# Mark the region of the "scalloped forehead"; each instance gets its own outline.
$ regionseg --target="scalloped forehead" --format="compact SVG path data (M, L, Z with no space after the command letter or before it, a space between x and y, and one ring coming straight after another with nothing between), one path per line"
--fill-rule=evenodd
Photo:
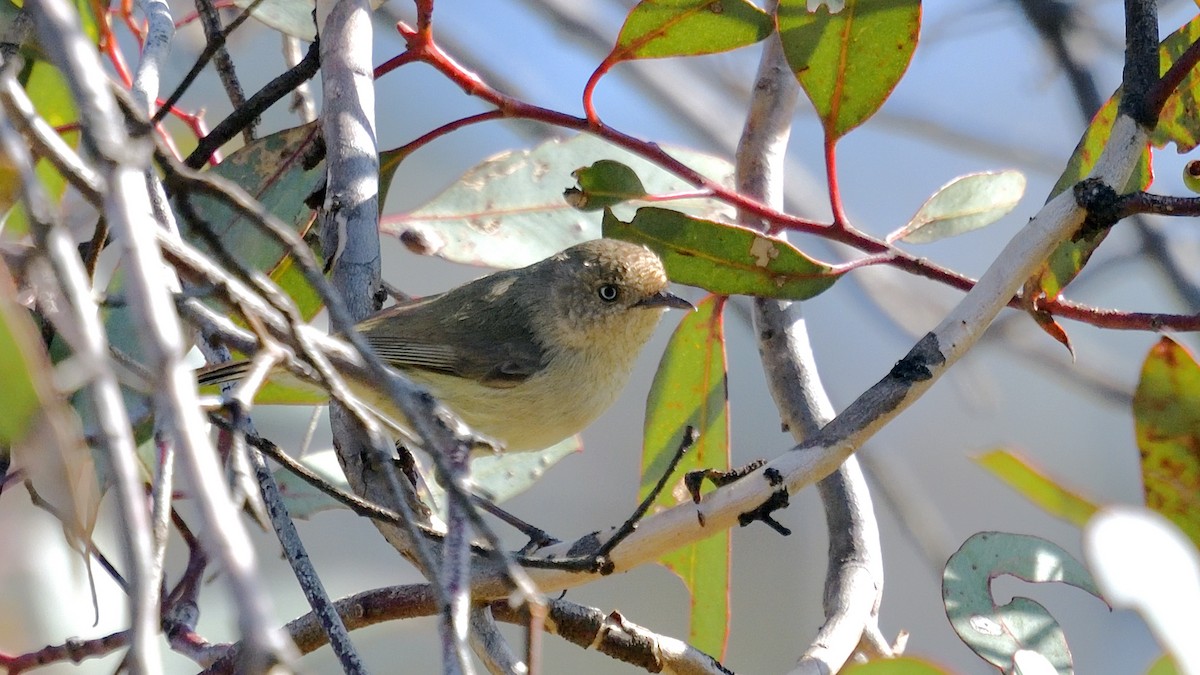
M596 268L601 275L608 276L625 283L638 286L649 292L656 292L666 286L668 281L662 262L656 254L643 246L612 239L598 239L575 246L563 252L567 257L580 261L585 268Z

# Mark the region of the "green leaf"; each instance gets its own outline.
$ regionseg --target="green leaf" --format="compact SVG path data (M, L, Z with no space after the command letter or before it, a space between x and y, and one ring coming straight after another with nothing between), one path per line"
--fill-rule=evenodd
M807 299L824 291L836 281L841 273L808 257L785 241L745 228L691 217L677 211L653 207L639 208L632 221L626 224L606 209L604 216L604 236L646 245L659 254L672 281L699 287L723 295L737 294L786 299Z
M1200 547L1200 367L1185 348L1168 337L1163 337L1150 351L1144 363L1133 402L1136 441L1140 452L1144 495L1148 507L1164 515L1182 529L1195 544Z
M571 206L583 211L593 211L609 208L623 202L643 198L648 194L637 175L630 167L614 160L601 160L586 167L582 167L571 174L577 179L578 188L568 188L564 193L564 197Z
M947 675L948 671L942 669L924 660L906 656L896 658L878 659L863 663L849 663L839 671L841 675Z
M1148 669L1145 675L1179 675L1180 672L1176 663L1170 654L1162 654Z
M1062 243L1025 284L1023 294L1031 303L1039 297L1056 298L1071 280L1075 278L1107 235L1106 229ZM1196 111L1197 92L1200 83L1193 69L1170 98L1151 137L1152 146L1163 147L1169 142L1175 142L1182 153L1195 146L1200 115ZM1050 199L1069 189L1090 174L1108 139L1116 117L1121 93L1119 88L1095 116L1076 148L1065 169L1050 194ZM1160 72L1166 72L1181 53L1200 38L1200 17L1196 17L1166 38L1160 45ZM1146 189L1152 180L1149 148L1146 148L1129 182L1121 189L1123 193ZM1044 326L1058 327L1047 316L1038 322Z
M43 60L32 60L21 73L19 79L30 98L37 113L52 127L59 128L74 124L79 116L65 79L56 68ZM24 205L15 201L19 193L13 193L0 207L6 210L11 209L4 224L4 232L8 238L18 238L25 235L29 229ZM59 201L66 189L66 180L48 160L42 159L37 161L35 168L37 176L52 200ZM63 140L73 147L78 145L79 131L70 131L62 134ZM15 181L8 189L16 189Z
M0 417L0 447L23 441L31 430L44 403L52 395L50 363L29 312L15 302L16 288L6 264L0 257L0 372L4 373L4 386L0 388L0 407L4 412Z
M995 450L976 457L975 461L1024 497L1048 513L1082 528L1097 510L1098 506L1048 477L1024 459L1007 450Z
M777 13L778 28L787 60L796 77L812 101L823 124L827 139L839 138L871 117L882 105L907 69L918 40L921 14L920 0L847 0L840 11L833 13L824 4L808 12L809 0L781 0Z
M292 226L303 237L314 223L314 212L303 203L324 177L324 162L311 160L312 154L318 147L319 126L315 122L262 137L237 150L210 171L241 187L284 223ZM304 279L282 245L238 215L223 201L204 196L193 198L194 207L227 248L253 269L265 272L296 302L304 318L311 318L321 307L317 293ZM180 219L185 236L202 248L207 248L197 233L188 231L185 222Z
M1013 210L1019 202L1025 190L1026 179L1018 170L984 172L958 177L942 187L928 199L905 226L887 237L889 242L899 240L913 244L928 243L981 228L994 222Z
M19 471L37 490L40 496L57 510L72 544L78 548L90 535L95 525L102 493L97 482L96 470L78 419L53 383L53 367L37 326L29 312L16 301L17 288L7 266L0 257L0 369L4 384L0 392L0 481L11 471Z
M565 141L551 140L530 150L502 152L471 169L446 190L411 214L386 216L381 223L381 234L396 236L413 251L458 262L498 268L516 268L535 262L573 245L602 236L600 213L582 213L563 200L563 189L571 185L571 172L602 160L613 160L632 168L649 194L670 194L692 188L687 183L649 161L586 133ZM733 168L726 160L686 150L668 149L675 158L709 178L728 186L732 185ZM726 206L710 199L674 200L673 207L699 217L714 218L733 213ZM389 180L403 158L398 149L381 154L381 178ZM632 214L637 202L615 206L617 214Z
M1035 652L1048 661L1058 673L1072 673L1072 658L1061 627L1043 606L1028 598L1015 597L1008 604L998 605L991 595L990 587L993 578L1008 574L1032 583L1062 582L1084 590L1099 598L1100 594L1086 568L1058 545L1037 537L999 532L982 532L971 536L948 560L943 576L943 595L947 616L959 637L981 657L1005 672L1012 672L1018 653L1026 650Z
M627 60L701 55L728 51L761 41L773 32L774 28L770 15L745 0L642 0L629 13L618 37L616 45L605 61L612 63Z
M698 440L679 463L668 486L654 503L655 510L670 508L691 498L681 479L688 471L704 469L728 470L729 466L729 419L723 315L724 298L710 296L682 320L672 337L656 373L647 402L639 499L643 499L660 479L681 442L685 428L690 425L699 432ZM708 538L669 553L660 560L684 582L691 597L691 624L688 642L708 654L723 654L728 634L729 612L729 530L719 530Z

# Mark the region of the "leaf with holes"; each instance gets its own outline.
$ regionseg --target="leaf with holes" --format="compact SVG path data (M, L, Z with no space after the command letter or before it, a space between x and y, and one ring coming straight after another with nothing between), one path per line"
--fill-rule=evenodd
M669 194L689 190L692 186L647 160L591 135L582 134L565 141L551 140L530 150L504 152L475 166L434 199L411 213L383 217L380 228L382 234L398 237L412 251L426 255L436 255L452 261L505 269L528 265L578 243L601 237L601 214L580 212L563 198L563 190L573 184L572 172L603 160L610 160L631 168L648 194ZM721 185L732 186L733 167L723 159L681 149L668 149L675 158ZM673 200L673 207L702 218L730 217L733 211L712 199ZM397 149L381 155L381 177L389 180L404 157ZM632 214L639 201L615 205L618 214Z
M1196 545L1200 547L1200 367L1186 348L1165 336L1151 349L1144 363L1133 401L1136 441L1140 452L1144 495L1148 507L1164 515L1184 531Z
M578 188L568 188L564 193L564 198L569 204L582 211L595 211L612 207L623 202L640 199L647 196L645 188L632 168L614 160L600 160L589 166L578 169L571 174L577 179Z
M685 428L690 425L700 433L697 441L680 462L663 492L654 503L654 509L662 510L692 499L681 479L688 471L704 469L728 470L729 464L729 417L723 312L724 298L710 296L699 304L697 310L685 316L672 336L656 373L647 401L639 499L643 499L661 478L680 444ZM659 559L683 580L690 594L692 607L689 643L708 654L723 654L728 634L729 610L729 532L724 529L711 537L676 550Z
M888 242L899 240L912 244L928 243L981 228L998 220L1016 207L1024 193L1026 182L1024 175L1014 170L995 172L982 172L958 177L942 187L926 201L906 225L887 237Z
M631 222L623 222L606 209L604 217L604 236L646 245L660 255L671 280L725 295L737 294L786 299L808 299L828 289L840 276L840 272L805 255L787 242L746 228L695 218L673 210L651 207L639 208Z
M972 536L949 558L943 574L943 598L948 618L959 637L979 656L1005 672L1012 672L1021 653L1034 652L1047 661L1058 673L1072 673L1072 659L1062 628L1043 606L1028 598L1015 597L1008 604L998 605L991 593L991 581L998 576L1010 575L1032 583L1060 582L1082 589L1099 598L1100 594L1086 568L1058 545L1037 537L999 532L982 532Z
M796 77L816 108L828 139L837 139L864 122L880 108L907 69L916 46L920 30L921 8L919 0L847 0L839 11L833 12L823 4L809 12L809 0L781 0L777 13L777 23L786 58Z

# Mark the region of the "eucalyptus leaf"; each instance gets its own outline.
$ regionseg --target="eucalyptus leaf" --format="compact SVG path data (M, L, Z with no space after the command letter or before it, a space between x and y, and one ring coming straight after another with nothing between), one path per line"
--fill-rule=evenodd
M611 63L625 60L699 55L723 52L752 44L764 39L774 31L773 17L746 0L641 0L628 14L617 39L617 43L606 61Z
M671 280L725 295L737 294L788 299L808 299L828 289L840 277L838 271L809 257L784 240L742 227L692 217L671 209L645 207L638 209L632 221L624 222L607 209L604 218L604 235L646 245L660 255Z
M648 397L644 428L639 499L644 499L669 466L679 447L685 428L690 426L700 434L695 443L676 465L668 486L654 502L654 509L666 509L692 499L682 483L687 472L706 469L727 470L730 464L729 407L724 325L724 297L710 296L684 317L673 334L658 368ZM688 589L692 607L688 642L709 654L720 654L724 649L729 631L730 537L726 530L667 553L658 559L680 578Z
M279 468L272 472L289 515L294 518L307 519L319 512L340 508L347 508L344 504L308 483L286 468ZM350 491L349 485L342 471L335 452L331 449L308 454L298 460L303 465L318 475L326 482L343 490Z
M1099 598L1100 594L1091 576L1083 565L1058 545L1034 536L997 532L980 532L971 537L949 558L943 574L943 598L948 618L959 637L977 654L1005 672L1013 672L1017 655L1027 650L1036 652L1046 659L1060 675L1073 673L1072 658L1062 628L1043 606L1028 598L1018 597L1001 606L991 595L991 582L996 577L1008 574L1032 583L1060 582L1077 587Z
M1086 557L1106 598L1116 607L1136 610L1146 622L1159 642L1175 659L1183 673L1195 673L1200 666L1200 641L1196 640L1196 608L1200 603L1200 552L1182 531L1163 516L1149 509L1118 506L1102 509L1084 531L1084 549Z
M921 7L919 0L846 0L836 12L824 4L813 8L811 0L781 0L777 12L777 24L786 58L794 74L813 104L825 130L827 139L836 140L871 117L883 104L907 69L917 44L920 27Z
M614 160L599 160L591 165L578 169L572 173L578 183L579 188L568 188L564 193L564 198L573 206L582 211L595 211L614 206L620 203L645 197L647 193L636 173L628 166Z
M1024 194L1026 179L1019 171L1009 170L997 172L984 172L958 177L942 187L926 201L914 216L903 228L888 236L888 241L900 240L913 244L928 243L981 228L996 221L1013 210Z
M254 18L273 29L308 42L314 41L316 37L316 28L314 14L316 7L316 0L260 0L256 6L254 0L233 0L233 4L243 10L252 7L251 14ZM383 4L384 0L371 0L372 9L377 9Z
M689 184L647 160L586 133L563 141L553 139L530 150L503 152L475 166L435 198L411 213L386 216L379 225L382 234L398 237L410 250L458 262L504 269L525 266L571 246L601 236L601 214L579 212L563 198L563 191L574 183L572 172L607 159L632 169L647 194L669 194L691 189ZM725 160L691 151L667 148L674 157L709 178L731 187L734 167ZM671 207L700 218L731 218L732 209L712 199L672 200ZM626 217L645 202L635 201L614 205L615 212ZM399 161L385 152L381 166L393 172Z

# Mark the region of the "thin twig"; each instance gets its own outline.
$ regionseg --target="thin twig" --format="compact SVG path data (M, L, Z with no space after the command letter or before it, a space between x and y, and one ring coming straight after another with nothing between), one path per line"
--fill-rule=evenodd
M204 31L207 43L212 43L217 45L213 55L213 61L216 71L230 101L232 108L236 110L245 106L246 100L232 60L225 45L225 35L222 29L220 15L211 0L195 0L198 18ZM243 138L246 143L253 142L259 121L256 116L243 128Z
M21 174L20 185L34 240L49 261L69 306L69 314L81 339L71 347L93 371L89 384L92 404L97 415L97 431L101 445L108 451L122 519L123 544L129 568L132 626L132 643L128 658L129 667L135 674L154 671L161 660L156 638L158 588L148 588L150 547L147 516L143 505L133 437L117 380L107 361L107 341L83 266L70 235L59 221L40 180L35 176L26 145L10 124L6 115L0 117L0 144L9 161ZM72 52L88 53L87 43L74 20L70 9L60 2L48 0L31 8L38 31L59 68L66 75L74 90L77 105L83 108L94 103L81 86L79 73L71 59ZM0 76L12 80L13 71L6 69Z
M319 49L317 43L313 43L303 59L296 65L275 78L252 96L241 106L236 109L199 140L196 147L183 163L187 166L196 170L204 165L217 150L237 134L245 129L264 112L274 104L312 78L319 70Z
M304 547L274 478L261 455L255 452L250 454L257 479L273 526L295 575L313 611L326 634L344 672L348 675L367 672L348 634L346 627L337 613Z
M151 124L159 124L171 111L218 50L223 48L229 35L240 27L252 14L263 0L254 0L218 35L206 41L205 49L198 57L192 67L169 97L161 105L151 119Z

